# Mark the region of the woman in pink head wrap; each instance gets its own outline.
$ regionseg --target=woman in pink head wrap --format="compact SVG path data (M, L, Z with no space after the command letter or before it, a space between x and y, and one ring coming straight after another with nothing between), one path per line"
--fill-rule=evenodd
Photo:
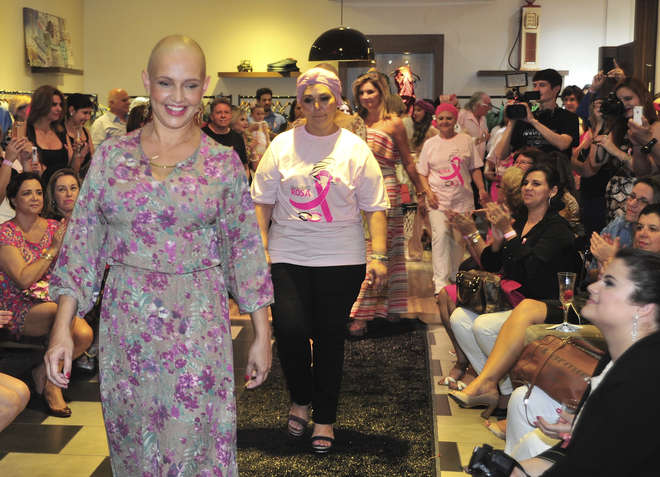
M408 312L408 285L404 249L403 211L401 207L400 184L396 176L395 166L401 161L416 189L418 198L423 198L427 191L420 181L409 149L407 136L402 120L387 109L390 102L390 92L383 75L376 71L371 71L359 77L353 84L353 93L358 105L358 113L364 120L367 126L367 143L379 163L385 182L390 203L387 224L387 248L388 270L387 287L382 290L375 290L367 280L363 283L360 294L351 311L352 320L348 331L355 336L361 336L366 333L367 321L377 318L398 319L399 315Z
M379 289L387 277L385 212L388 202L379 167L367 145L359 137L335 124L335 115L341 100L341 84L334 73L322 68L313 68L299 77L297 84L297 100L302 106L306 123L278 135L271 143L258 166L252 185L252 191L265 249L270 262L275 298L272 313L278 353L292 402L288 418L288 434L294 438L303 437L312 411L314 424L311 441L313 452L326 453L332 448L343 363L345 328L350 309L366 276ZM373 244L372 260L365 266L365 243L360 211L365 212ZM313 355L309 340L314 342Z
M432 251L433 277L436 299L440 291L454 279L465 250L464 244L459 234L450 225L445 213L450 211L464 213L474 209L474 202L471 184L473 180L481 195L486 194L481 169L483 162L471 137L464 133L456 133L455 129L458 113L456 107L449 103L441 103L436 109L436 120L439 133L424 143L417 164L417 170L425 187L431 191L426 197L429 208L429 215L432 231ZM458 380L463 376L465 369L455 369L447 379ZM449 328L448 331L456 350L460 351ZM459 363L467 363L467 359L463 359L459 356Z

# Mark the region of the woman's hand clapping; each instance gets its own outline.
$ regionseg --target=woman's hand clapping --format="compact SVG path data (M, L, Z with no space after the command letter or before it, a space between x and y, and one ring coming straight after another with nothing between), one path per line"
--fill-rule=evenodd
M448 211L444 211L445 215L446 216L451 227L457 230L461 235L466 236L478 231L475 223L471 216L471 213L462 214L450 210Z
M0 328L2 328L10 322L13 316L13 312L6 310L0 310Z
M505 204L500 204L493 202L488 202L485 207L486 209L486 216L493 228L504 234L512 230L513 218L512 220L511 214L508 208Z

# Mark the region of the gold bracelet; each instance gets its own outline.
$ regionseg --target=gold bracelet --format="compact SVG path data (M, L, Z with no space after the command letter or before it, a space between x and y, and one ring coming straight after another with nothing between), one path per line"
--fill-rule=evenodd
M40 257L46 260L51 261L55 259L55 255L52 254L48 252L46 252Z
M372 260L375 260L383 262L385 262L389 261L389 257L387 255L381 254L374 254L376 253L372 254L368 257Z

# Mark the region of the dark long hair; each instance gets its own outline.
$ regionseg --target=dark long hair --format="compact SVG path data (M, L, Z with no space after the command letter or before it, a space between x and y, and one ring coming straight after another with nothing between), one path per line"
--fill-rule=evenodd
M634 284L635 288L630 297L633 303L641 305L650 304L656 304L656 322L660 323L660 255L656 253L641 250L632 248L625 248L620 250L616 253L615 257L622 260L628 269L628 277Z
M414 131L412 139L412 143L416 148L422 145L425 139L427 133L431 125L433 119L433 115L424 109L424 116L419 123L413 120L413 129Z
M614 92L616 93L623 87L630 89L634 94L638 96L640 103L643 107L643 114L650 125L657 120L657 114L653 105L653 99L646 89L641 81L635 78L629 78L624 79L616 85ZM612 130L613 142L618 147L622 145L628 128L626 116L621 116L617 118Z
M63 112L62 117L55 124L51 124L51 127L57 132L63 131L63 127L62 122L64 117L64 113L66 109L66 103L63 95L59 90L52 86L48 85L44 85L36 89L32 96L30 111L26 122L28 126L34 126L34 123L39 119L49 114L53 104L52 97L56 95L60 97Z

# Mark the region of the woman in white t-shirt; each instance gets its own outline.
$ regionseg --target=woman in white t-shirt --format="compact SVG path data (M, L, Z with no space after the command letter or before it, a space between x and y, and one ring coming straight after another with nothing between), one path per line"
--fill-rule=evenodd
M288 432L291 437L300 437L304 434L312 407L314 426L311 441L313 452L328 453L334 442L333 424L336 418L339 389L342 375L345 329L350 309L364 279L381 288L387 276L386 223L387 196L379 166L365 142L347 130L338 127L334 122L337 105L341 103L341 83L335 74L322 68L313 68L300 76L297 82L297 100L302 106L307 123L277 135L260 161L252 185L252 194L266 252L270 263L275 296L272 312L277 348L292 402L288 419ZM365 247L360 210L366 213L373 244L373 253L365 268ZM312 357L310 339L315 343Z
M464 213L474 209L474 200L471 185L473 180L478 190L481 201L486 203L489 199L484 184L481 168L483 162L471 137L464 133L456 133L455 128L458 112L454 106L448 103L443 103L436 109L436 121L439 134L427 140L424 144L417 163L417 170L426 190L430 187L432 194L427 195L432 233L432 249L433 279L436 295L454 278L465 250L462 239L454 233L444 212L449 211Z

